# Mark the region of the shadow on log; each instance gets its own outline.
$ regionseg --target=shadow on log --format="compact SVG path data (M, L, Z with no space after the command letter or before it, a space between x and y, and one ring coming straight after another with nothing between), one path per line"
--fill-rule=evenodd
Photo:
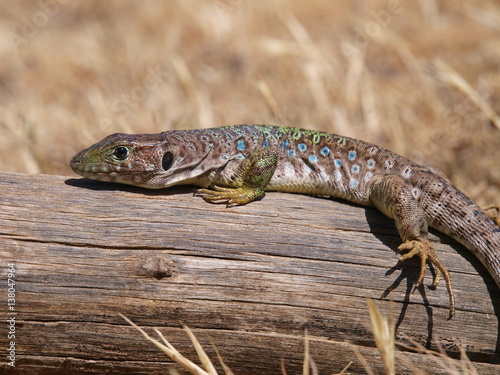
M404 335L434 349L438 342L451 357L458 357L460 343L481 374L500 370L494 363L498 345L499 292L494 282L479 262L469 252L446 237L430 235L441 260L451 273L457 300L456 317L448 321L448 295L443 284L433 291L424 285L412 294L412 284L417 277L418 261L410 262L402 269L393 269L398 257L394 251L400 242L394 223L376 211L328 199L280 193L268 193L265 198L245 206L228 208L203 202L189 187L156 191L57 176L0 173L0 289L2 293L0 347L8 348L11 340L15 342L15 368L9 367L5 349L1 360L7 374L35 373L40 374L106 373L163 374L178 367L117 315L121 312L152 334L152 327L158 327L175 347L192 360L196 359L195 351L181 328L182 324L189 325L211 358L216 359L210 340L214 342L228 366L237 374L275 374L280 372L280 360L284 359L288 374L301 374L305 328L311 337L310 350L321 374L337 373L351 361L350 373L365 373L352 348L353 344L364 355L376 373L383 372L369 326L367 298L378 299L391 288L396 287L385 300L375 302L380 310L397 321L397 342L405 343ZM400 351L397 356L397 373L411 373L412 366L433 374L443 371L430 356ZM6 300L9 263L15 267L15 304L12 312ZM15 340L8 339L11 312L15 314ZM431 284L431 274L428 270L425 285Z

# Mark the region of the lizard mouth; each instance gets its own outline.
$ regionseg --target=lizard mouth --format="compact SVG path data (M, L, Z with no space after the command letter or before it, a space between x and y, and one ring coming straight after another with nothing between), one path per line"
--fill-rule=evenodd
M103 163L94 163L84 162L77 154L70 162L70 166L75 173L80 174L84 173L87 174L107 174L113 171L109 164Z
M70 166L75 173L85 178L107 182L113 182L129 184L138 183L142 181L137 175L126 166L100 162L90 162L83 157L77 154L70 160Z
M127 183L132 178L129 174L125 173L120 173L112 169L109 165L97 164L87 164L83 165L70 163L71 167L75 173L83 177L88 179L101 181L108 182L116 182Z
M119 165L112 165L108 163L93 163L85 162L79 155L75 155L70 162L70 166L75 173L82 176L82 177L94 179L99 179L107 177L113 177L117 175L121 168Z

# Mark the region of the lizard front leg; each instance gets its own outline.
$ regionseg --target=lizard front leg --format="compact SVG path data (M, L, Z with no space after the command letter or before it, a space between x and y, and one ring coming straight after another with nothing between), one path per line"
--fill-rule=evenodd
M277 167L278 159L278 154L276 150L272 148L264 148L256 151L246 158L242 160L241 164L232 178L228 187L223 187L216 185L211 189L206 188L197 190L196 195L201 197L206 201L217 203L225 203L228 205L244 205L262 196Z
M428 227L426 217L424 212L412 194L409 186L403 178L399 176L391 175L373 179L370 188L370 199L373 205L389 217L394 219L397 228L403 243L398 247L398 251L409 251L399 258L400 263L418 254L421 261L419 277L415 286L418 287L423 281L425 274L427 261L431 263L436 267L433 283L433 287L438 285L441 274L444 277L449 295L450 303L450 309L449 318L453 317L455 310L455 302L454 293L451 284L450 274L440 261L435 252L432 245L428 239Z

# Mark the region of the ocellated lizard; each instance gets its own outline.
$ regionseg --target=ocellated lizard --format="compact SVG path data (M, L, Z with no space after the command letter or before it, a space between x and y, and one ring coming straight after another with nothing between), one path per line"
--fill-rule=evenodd
M465 195L451 184L445 177L428 167L424 167L383 148L358 140L318 131L267 125L237 125L207 129L175 131L138 135L114 134L72 157L71 167L78 174L87 178L121 183L155 189L190 184L202 187L196 193L206 201L234 205L246 204L264 195L265 190L327 196L344 199L365 206L374 206L394 220L403 242L397 250L404 252L399 262L418 255L422 261L417 286L423 282L427 261L436 267L433 285L437 285L442 274L446 282L450 300L450 319L455 313L455 300L449 273L439 260L428 238L428 225L450 236L468 248L483 263L500 287L500 227Z

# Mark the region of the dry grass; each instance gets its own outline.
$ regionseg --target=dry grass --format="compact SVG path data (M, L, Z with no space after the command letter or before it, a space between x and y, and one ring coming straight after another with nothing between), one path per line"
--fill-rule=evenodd
M239 0L143 1L86 1L45 0L37 1L10 2L0 5L0 132L0 170L72 175L67 161L78 150L112 132L155 132L176 128L191 128L240 123L275 123L331 131L377 143L422 163L433 165L444 171L451 180L481 205L500 200L500 103L500 6L493 0L460 1L444 0L398 1L293 1L277 0L257 2Z
M412 363L405 356L396 356L395 339L395 324L382 315L373 302L369 299L368 306L371 322L371 327L376 345L384 370L384 375L396 375L395 367L397 359L407 365L413 375L425 375L429 373L418 364ZM163 335L159 330L155 329L162 342L152 337L123 314L119 314L124 320L138 330L146 339L165 353L172 361L177 363L191 374L196 375L218 375L217 370L192 331L186 326L182 327L190 339L195 349L203 369L175 349L175 348ZM414 346L400 345L408 350L415 351L433 358L442 373L452 375L479 375L473 364L466 355L465 351L461 346L461 360L451 359L440 346L438 352L430 350L410 338L406 339ZM302 375L319 375L319 371L310 353L310 339L306 330L304 340L304 357ZM369 362L359 351L358 347L354 344L350 344L353 351L368 375L375 374ZM214 343L212 343L225 375L235 375L232 371L223 361ZM349 375L350 362L341 371L333 374L340 375ZM287 375L283 359L281 365L281 375Z

